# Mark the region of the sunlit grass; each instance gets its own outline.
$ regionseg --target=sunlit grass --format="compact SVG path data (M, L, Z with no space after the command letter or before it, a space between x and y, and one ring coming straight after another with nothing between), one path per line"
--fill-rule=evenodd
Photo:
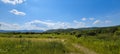
M94 37L92 36L90 37L82 37L78 39L78 43L84 45L82 46L88 47L88 48L97 52L101 54L120 54L120 38L116 38L116 40L112 39L111 38L113 37L109 38L111 37L106 37L106 40L104 36L104 39L98 39L98 37ZM109 40L108 41L108 39L109 39Z
M48 41L50 42L46 41L38 41L40 40L36 41L29 40L23 39L14 39L10 38L12 39L5 38L7 39L3 38L1 39L0 40L0 54L64 54L68 52L65 47L61 42L57 41Z

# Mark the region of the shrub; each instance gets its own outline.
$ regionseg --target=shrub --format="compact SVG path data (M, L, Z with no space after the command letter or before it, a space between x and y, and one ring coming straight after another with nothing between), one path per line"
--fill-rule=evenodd
M75 35L77 38L79 38L83 35L82 34L79 34Z
M115 34L116 36L120 36L120 31L116 31Z
M91 36L95 36L97 34L94 32L88 32L87 35Z

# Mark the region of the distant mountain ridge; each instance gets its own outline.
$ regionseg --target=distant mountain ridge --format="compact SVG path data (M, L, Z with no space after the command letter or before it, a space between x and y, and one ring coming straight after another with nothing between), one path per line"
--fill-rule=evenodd
M103 29L107 28L118 27L120 27L120 25L116 25L118 26L114 26L102 27L94 27L82 28L73 28L61 29L52 29L44 31L45 30L0 30L0 32L5 32L3 33L8 32L34 32L38 33L47 32L71 32L77 30L77 31L86 30L99 29L105 28Z
M5 32L3 33L8 32L45 32L42 30L0 30L0 32Z
M120 27L120 25L116 25L118 26L114 26L102 27L94 27L82 28L74 28L62 29L54 29L48 30L45 32L67 32L78 31L87 30L100 29L104 29L116 27Z

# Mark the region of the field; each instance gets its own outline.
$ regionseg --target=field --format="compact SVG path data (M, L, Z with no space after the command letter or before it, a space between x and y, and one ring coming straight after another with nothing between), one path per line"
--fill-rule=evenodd
M34 54L32 53L37 54L62 54L67 52L66 49L62 43L55 41L49 41L51 42L45 41L47 42L38 40L33 40L19 39L15 39L1 38L0 43L1 41L0 46L0 54Z
M26 34L28 35L24 34L0 34L1 35L0 40L0 54L64 54L77 53L81 53L80 51L71 45L71 42L70 45L64 37L64 39L61 37L51 38L50 36L46 36L49 34L46 35L45 33L42 37L40 34Z
M0 33L0 54L120 54L120 27L117 27L117 30L113 28L111 30L111 28L106 30L106 28L101 31L101 29L99 30L100 29L94 30L86 30L82 31L68 32L69 31L62 32L64 31L60 32L61 31L57 32L53 32L37 33L19 33L15 32L11 33ZM113 33L112 31L113 29Z

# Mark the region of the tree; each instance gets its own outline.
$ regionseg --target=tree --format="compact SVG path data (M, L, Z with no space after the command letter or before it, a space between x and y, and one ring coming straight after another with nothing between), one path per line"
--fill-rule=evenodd
M79 34L75 35L77 38L79 38L83 35L82 34Z

